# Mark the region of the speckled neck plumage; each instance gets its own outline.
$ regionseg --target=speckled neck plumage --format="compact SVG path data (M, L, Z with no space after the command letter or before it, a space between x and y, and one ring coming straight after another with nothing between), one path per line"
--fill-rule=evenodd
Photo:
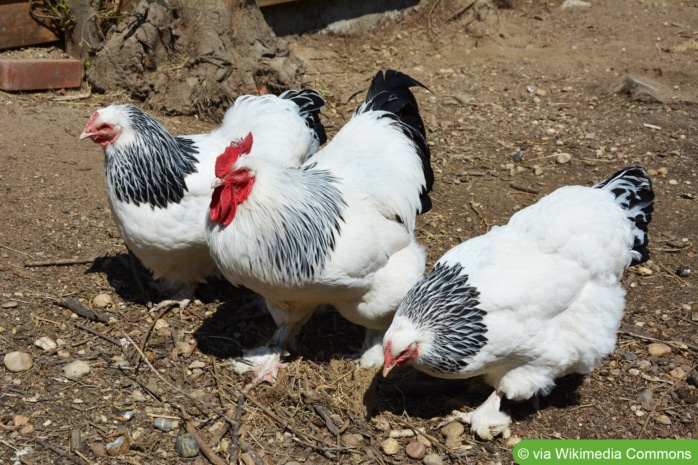
M135 140L125 145L117 144L106 146L105 175L107 184L113 191L118 201L139 205L144 202L154 208L164 208L170 203L179 203L187 190L185 179L187 175L197 172L197 159L198 149L191 139L184 137L174 137L167 132L162 125L143 112L132 112L131 117ZM148 139L143 138L147 133Z

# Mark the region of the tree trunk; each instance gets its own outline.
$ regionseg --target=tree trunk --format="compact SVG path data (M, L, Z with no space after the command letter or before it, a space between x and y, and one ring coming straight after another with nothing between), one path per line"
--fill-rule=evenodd
M65 37L66 52L73 58L85 59L99 47L101 41L98 29L95 20L97 11L91 4L91 0L67 0L71 15L76 22L70 34Z
M256 92L257 87L265 87L273 92L294 86L302 69L302 62L290 52L287 44L276 37L266 23L256 4L248 0L141 0L130 14L107 30L106 40L87 68L87 78L95 91L108 91L127 90L133 97L144 100L151 108L175 114L196 114L205 119L218 120L239 94Z

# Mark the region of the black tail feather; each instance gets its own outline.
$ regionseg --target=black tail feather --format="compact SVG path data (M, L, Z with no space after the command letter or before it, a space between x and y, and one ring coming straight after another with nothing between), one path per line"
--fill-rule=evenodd
M292 101L300 108L300 115L305 119L307 126L315 132L315 137L318 141L318 145L323 145L327 140L326 130L320 120L319 115L320 111L325 105L325 101L316 91L307 89L299 91L295 90L287 90L279 96Z
M426 130L420 114L417 101L410 88L418 86L428 90L428 88L408 75L394 70L387 70L384 74L381 70L375 75L368 90L365 102L358 107L357 113L362 113L368 111L386 111L398 121L406 134L413 140L421 157L426 183L425 190L420 194L421 206L419 213L425 213L431 209L432 203L428 193L432 190L434 182L434 174L430 162L430 150L426 140Z
M633 249L633 260L631 264L641 263L649 259L649 253L647 248L649 240L648 235L648 226L651 220L653 209L654 195L650 180L642 167L630 167L617 172L607 179L595 185L594 188L608 190L615 196L617 204L627 213L627 217L634 225L633 231L635 238Z

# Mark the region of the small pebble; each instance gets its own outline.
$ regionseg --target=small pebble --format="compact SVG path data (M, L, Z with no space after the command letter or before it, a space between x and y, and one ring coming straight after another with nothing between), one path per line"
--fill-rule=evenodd
M671 347L665 344L661 343L652 343L647 347L647 351L650 356L662 357L663 356L669 355L672 351Z
M183 457L194 457L198 455L199 451L199 445L195 438L190 433L186 433L177 437L175 444L175 449L178 454Z
M90 366L85 362L81 360L77 360L70 363L63 367L64 375L69 379L75 380L80 378L86 375L90 372Z
M153 424L154 428L155 428L162 431L167 432L171 431L173 429L173 425L171 420L170 419L158 417L154 419Z
M120 456L125 454L129 451L130 447L130 441L128 440L128 436L120 436L111 442L106 444L105 449L107 455L112 456Z
M692 273L692 271L690 267L686 266L681 266L677 269L676 274L679 276L685 278L689 277Z
M32 356L28 353L16 351L7 353L4 357L4 364L7 369L11 372L21 372L29 370L33 365L33 361Z
M568 153L559 153L556 158L556 162L559 164L563 164L567 163L571 160L572 156Z
M406 447L405 451L408 456L413 459L418 460L423 459L426 453L426 447L422 444L416 441L414 441L409 443Z
M688 374L687 372L680 367L676 367L670 371L670 374L673 378L681 380L687 378Z
M399 442L395 439L389 438L381 443L381 448L385 454L391 456L397 454L400 449Z
M431 454L426 455L423 460L423 464L426 465L441 465L443 464L443 460L442 460L440 455L435 453L431 453Z
M10 301L3 303L0 307L3 308L14 308L18 306L18 302L14 301Z
M668 169L666 167L662 167L656 170L656 174L662 176L666 175L668 173Z
M50 338L46 336L43 336L35 341L34 344L38 347L39 347L44 350L49 350L53 349L57 347L57 343Z
M343 444L349 447L359 447L364 437L359 434L352 434L348 433L343 435L341 439Z
M375 421L374 427L379 431L381 431L386 432L390 430L390 425L387 420L381 419L380 419Z
M94 307L99 308L105 308L111 305L112 305L112 301L111 297L107 294L97 294L93 299L92 303Z
M671 424L671 420L670 419L667 415L663 414L659 414L655 419L658 423L666 425L670 425Z
M459 437L464 432L465 428L459 421L454 421L444 426L440 429L441 433L446 437Z
M637 394L636 401L640 403L646 402L650 402L652 400L653 396L653 392L652 390L647 388L647 389L642 390L638 395Z
M641 276L649 276L653 274L652 270L650 268L642 266L636 268L636 273Z
M628 370L628 374L632 376L638 376L640 372L639 370L635 368L632 368Z

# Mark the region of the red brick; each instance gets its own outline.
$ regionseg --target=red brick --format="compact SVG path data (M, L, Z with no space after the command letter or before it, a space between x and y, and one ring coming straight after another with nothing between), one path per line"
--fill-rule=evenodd
M81 86L83 70L82 60L72 59L0 59L0 89L8 91L40 90L47 89L74 88Z

